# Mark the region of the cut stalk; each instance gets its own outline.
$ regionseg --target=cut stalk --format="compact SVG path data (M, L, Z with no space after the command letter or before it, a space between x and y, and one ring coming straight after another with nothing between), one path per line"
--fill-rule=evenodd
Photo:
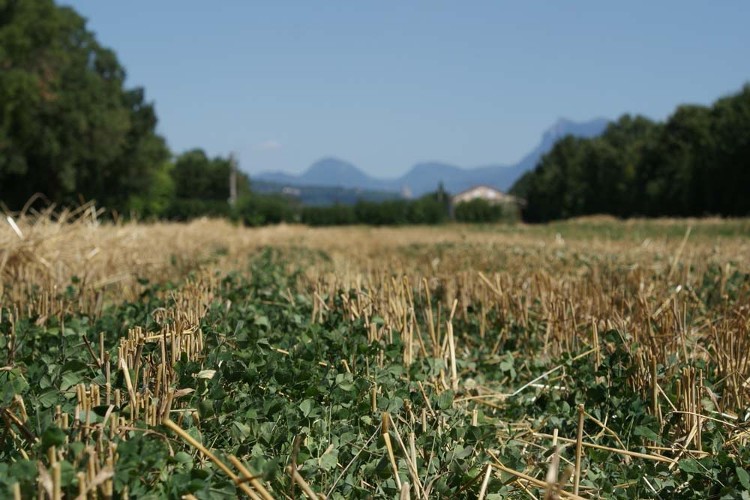
M383 438L384 439L393 473L396 484L399 490L401 489L401 481L398 474L398 469L389 433L390 417L387 411L382 414L382 421L381 430Z
M236 486L242 490L247 496L254 500L261 500L259 496L254 493L233 471L209 450L169 419L164 419L162 423L189 444L200 451L204 455L217 465L224 473L232 479Z
M494 460L493 466L502 471L531 483L540 488L546 488L546 482L540 480L518 471L509 468L502 464L492 452L490 452L490 456L492 456ZM564 490L560 490L558 493L563 497L578 500L585 500L584 498L576 494Z
M294 482L298 484L307 498L311 500L319 500L319 496L314 492L310 486L299 473L296 469L291 466L287 467L287 470Z
M642 459L656 461L671 464L675 464L678 462L673 459L659 455L648 454L610 447L605 446L592 443L582 442L582 446L585 447L614 453ZM558 437L557 439L562 442L569 443L577 443L577 440L568 438ZM553 438L553 435L542 433L534 433L533 436L548 438Z
M452 390L457 391L458 389L458 380L456 359L455 348L455 342L454 338L452 322L450 320L447 324L447 333L449 352L449 356L451 375L451 386ZM454 311L455 309L455 301L454 303Z
M492 467L489 463L485 468L485 472L483 480L481 484L480 491L478 496L478 500L483 500L486 494L492 471Z
M229 455L228 459L242 475L244 479L248 480L253 488L257 491L264 500L274 500L273 497L257 478L257 475L253 474L250 470L246 468L242 462L238 458L233 455Z
M580 478L582 455L582 445L584 416L585 414L583 404L578 404L578 427L576 443L576 454L574 480L574 488L573 493L577 495L579 491Z

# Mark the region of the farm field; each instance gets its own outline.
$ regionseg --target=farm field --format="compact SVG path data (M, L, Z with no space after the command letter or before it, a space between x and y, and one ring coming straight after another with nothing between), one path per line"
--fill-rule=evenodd
M598 216L547 225L310 228L286 225L248 230L220 220L200 220L187 224L103 224L92 205L77 210L0 221L0 497L5 498L346 498L750 498L750 333L750 219L619 221Z

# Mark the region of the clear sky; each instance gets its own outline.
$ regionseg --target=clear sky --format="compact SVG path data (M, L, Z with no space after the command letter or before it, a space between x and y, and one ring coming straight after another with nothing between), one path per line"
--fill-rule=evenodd
M243 168L251 174L266 170L302 171L319 157L334 156L350 161L374 176L397 177L418 161L439 160L466 167L514 162L536 145L542 132L560 117L581 121L597 117L615 118L628 111L663 120L680 102L707 104L750 81L750 1L603 1L381 0L355 1L333 0L223 0L215 2L188 0L64 0L84 16L102 44L114 49L128 73L128 86L144 86L160 117L159 129L175 153L198 146L213 155L237 151Z

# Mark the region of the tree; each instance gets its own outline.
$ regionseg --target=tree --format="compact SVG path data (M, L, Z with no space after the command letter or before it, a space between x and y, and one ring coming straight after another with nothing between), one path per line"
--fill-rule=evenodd
M638 173L661 130L662 126L643 116L632 116L627 114L608 126L601 138L590 140L592 146L586 158L589 172L596 172L598 182L595 193L590 193L598 198L598 202L584 213L588 214L607 213L622 217L630 216L638 213L642 204L636 182ZM588 178L584 177L581 182L586 183Z
M568 217L574 214L576 209L575 205L578 196L576 190L580 189L578 182L580 175L575 171L581 167L578 156L582 151L581 145L585 139L581 139L571 136L567 136L556 143L550 152L543 156L540 162L535 169L531 181L526 183L526 190L527 208L524 215L529 221L540 222L562 217Z
M284 222L298 222L299 217L297 213L297 208L293 202L289 198L279 195L268 195L255 194L239 198L235 211L235 215L247 226L259 226Z
M642 161L639 171L639 183L642 188L643 198L640 204L645 215L663 215L682 216L703 214L710 209L708 200L701 191L703 183L712 182L706 175L706 168L712 141L710 126L710 110L702 106L679 106L660 130L656 140Z
M231 168L229 160L218 157L210 159L202 149L194 149L179 155L176 159L173 174L175 186L175 194L177 198L182 199L229 200L229 179Z
M174 188L174 199L166 211L167 217L179 220L185 220L200 216L231 216L231 207L229 203L229 179L232 166L228 158L219 157L209 158L202 149L194 149L183 153L176 158L173 166L170 170L170 175ZM255 207L265 208L278 205L275 200L261 203L245 199L249 197L255 198L260 195L250 193L250 184L248 176L241 172L237 172L237 191L243 217Z
M705 188L713 188L713 195L710 199L712 212L726 215L737 216L750 215L750 197L747 190L750 185L750 83L737 94L719 99L711 108L711 136L714 142L707 163L705 177L714 180L709 185L704 184Z
M457 222L478 223L486 223L497 222L504 219L512 219L510 206L504 206L503 204L491 203L486 200L479 198L459 203L455 208L455 218Z
M81 196L121 210L128 209L130 203L144 197L152 183L158 180L169 154L164 140L155 133L156 117L153 106L145 101L142 89L124 88L125 73L114 52L101 46L87 29L85 20L71 8L56 6L52 0L0 0L0 199L11 208L18 208L36 192L41 192L54 202L75 204Z

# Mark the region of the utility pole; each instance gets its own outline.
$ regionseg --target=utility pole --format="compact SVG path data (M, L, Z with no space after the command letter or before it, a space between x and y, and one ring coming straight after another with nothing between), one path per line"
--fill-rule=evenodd
M229 202L230 206L235 206L237 199L237 163L236 154L232 152L229 157L230 166L229 183Z

